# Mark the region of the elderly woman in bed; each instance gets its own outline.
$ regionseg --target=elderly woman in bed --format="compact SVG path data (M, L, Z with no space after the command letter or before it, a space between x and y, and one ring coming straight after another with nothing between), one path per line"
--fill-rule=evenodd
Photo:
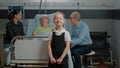
M41 25L36 28L33 32L32 35L35 36L41 36L48 37L49 33L51 32L53 28L49 26L48 17L46 16L42 16L40 19L41 22L40 23Z

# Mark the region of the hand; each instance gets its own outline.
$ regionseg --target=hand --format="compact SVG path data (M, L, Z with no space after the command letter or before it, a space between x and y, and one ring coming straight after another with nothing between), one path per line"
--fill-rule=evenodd
M41 35L36 35L36 37L39 37Z
M56 62L57 61L53 58L50 58L50 60L51 64L55 64Z
M61 64L63 60L63 58L60 58L56 60L57 64Z
M22 40L25 40L25 38L22 38Z
M17 37L16 41L19 40Z
M15 40L25 40L25 38L18 38Z

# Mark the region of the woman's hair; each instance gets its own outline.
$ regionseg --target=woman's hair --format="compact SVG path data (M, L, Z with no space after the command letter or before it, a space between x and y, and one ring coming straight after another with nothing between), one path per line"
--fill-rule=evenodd
M21 12L20 10L14 10L8 14L9 20L13 19L15 15Z
M80 16L79 12L75 11L71 13L70 17L75 18L73 19L78 19L80 22Z
M57 11L54 16L54 18L57 14L61 14L65 19L65 16L62 12L58 11Z

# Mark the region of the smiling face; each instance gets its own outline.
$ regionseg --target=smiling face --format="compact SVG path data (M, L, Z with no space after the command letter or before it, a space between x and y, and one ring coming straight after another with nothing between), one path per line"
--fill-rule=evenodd
M41 25L44 26L48 26L48 17L46 16L42 16L44 17L41 17L40 21L41 19Z
M54 22L57 27L63 26L64 24L64 17L62 13L56 13L54 17Z

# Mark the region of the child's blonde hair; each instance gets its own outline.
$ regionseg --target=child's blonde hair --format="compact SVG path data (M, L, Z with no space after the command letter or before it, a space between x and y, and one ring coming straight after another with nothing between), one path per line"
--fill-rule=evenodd
M57 11L54 16L54 18L57 14L61 14L63 17L64 19L65 17L65 16L62 12L58 11Z

